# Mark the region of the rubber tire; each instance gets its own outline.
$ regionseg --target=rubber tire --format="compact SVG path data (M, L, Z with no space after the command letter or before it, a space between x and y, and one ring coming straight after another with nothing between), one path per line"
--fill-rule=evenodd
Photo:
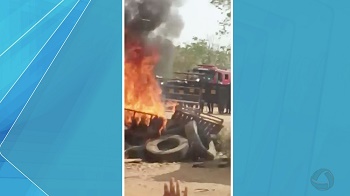
M138 158L142 159L146 158L144 157L145 153L145 147L143 146L129 146L124 152L124 156L127 158L134 159Z
M163 130L162 134L165 135L176 135L185 136L185 133L184 126L177 126L179 127L174 127Z
M198 130L197 125L195 121L189 121L185 126L185 130L186 136L190 145L191 154L193 159L202 158L203 158L207 160L213 160L215 157L216 151L214 143L210 142L208 143L208 147L205 146L198 133Z
M163 162L177 162L182 160L186 158L189 148L188 140L185 138L179 135L164 135L156 139L150 140L146 145L146 150L148 158L152 161ZM168 140L176 140L179 144L174 148L166 150L160 150L158 146L161 142L167 141Z

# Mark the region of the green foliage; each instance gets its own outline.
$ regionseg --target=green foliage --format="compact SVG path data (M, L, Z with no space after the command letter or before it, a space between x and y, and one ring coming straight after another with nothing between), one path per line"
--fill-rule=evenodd
M230 68L231 60L231 48L223 46L219 47L216 46L205 39L200 39L195 36L191 42L181 46L176 46L176 54L173 66L174 70L172 71L187 71L199 64L212 64L217 66L221 68Z
M221 21L220 22L220 26L222 27L217 34L218 35L225 35L229 33L228 29L231 28L231 16L232 18L231 9L231 4L232 0L211 0L211 2L210 3L215 6L215 7L221 11L221 15L222 14L225 16L223 20Z
M230 68L231 62L231 47L222 46L218 47L206 39L200 39L196 37L193 37L192 41L183 45L176 47L176 53L173 66L173 71L187 71L197 65L202 64L212 64L217 66L221 68ZM231 4L232 0L211 0L211 4L221 11L225 18L220 22L221 29L215 34L219 38L228 34L231 27Z

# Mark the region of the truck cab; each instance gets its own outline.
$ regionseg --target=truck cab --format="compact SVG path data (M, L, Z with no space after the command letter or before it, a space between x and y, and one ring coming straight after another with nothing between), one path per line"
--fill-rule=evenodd
M213 84L229 85L231 82L231 71L228 69L220 69L213 65L198 65L197 67L193 68L192 72L204 74L203 75L201 79L202 79L206 82Z

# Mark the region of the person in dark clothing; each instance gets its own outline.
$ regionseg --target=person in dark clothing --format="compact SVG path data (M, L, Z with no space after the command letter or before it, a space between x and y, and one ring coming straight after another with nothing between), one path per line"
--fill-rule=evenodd
M208 113L211 114L213 114L214 104L213 102L209 101L207 104L209 111Z
M231 87L229 87L229 91L228 98L226 106L226 114L231 114Z
M224 112L224 111L226 104L224 104L220 102L218 105L218 110L219 114L223 114Z
M226 114L231 114L231 99L228 99L226 106Z
M219 94L216 98L218 101L218 108L219 114L224 114L226 107L228 96L228 88L225 86L220 86L219 89Z
M200 103L200 112L203 113L205 101L203 100L201 100Z

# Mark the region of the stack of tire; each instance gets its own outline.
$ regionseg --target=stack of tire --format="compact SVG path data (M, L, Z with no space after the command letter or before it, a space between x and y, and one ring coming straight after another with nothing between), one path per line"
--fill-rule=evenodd
M126 151L130 158L141 158L147 161L152 162L178 162L191 159L196 162L198 159L213 160L216 154L215 147L211 141L210 144L204 144L202 140L198 133L197 126L195 121L191 121L184 126L168 126L166 130L163 131L163 135L158 138L149 140L144 146L132 147L130 145ZM130 157L130 155L136 156L138 157Z

